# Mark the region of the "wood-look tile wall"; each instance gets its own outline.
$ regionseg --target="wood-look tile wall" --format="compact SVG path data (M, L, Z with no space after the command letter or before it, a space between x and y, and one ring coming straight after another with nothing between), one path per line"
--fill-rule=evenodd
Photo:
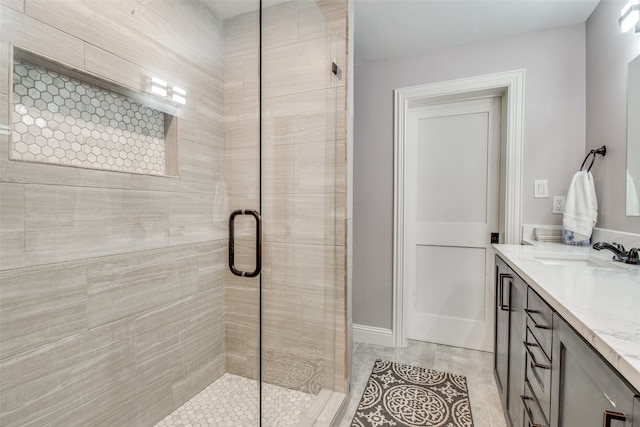
M9 123L11 45L20 47L137 90L146 90L146 79L154 74L188 90L188 104L179 110L180 179L8 161L8 134L0 132L0 425L151 425L226 371L255 378L258 353L258 280L231 276L226 265L226 219L231 208L258 208L258 16L249 14L226 21L223 26L198 1L142 2L135 0L0 0L0 126ZM322 352L323 388L346 391L345 268L346 222L345 151L346 2L325 0L286 3L265 11L263 136L264 292L264 349L285 352L302 347ZM238 229L239 263L249 269L252 265L251 224ZM332 59L343 69L342 81L329 73Z
M224 293L226 262L226 224L227 212L224 161L222 24L202 3L193 1L81 0L0 0L0 425L135 426L152 425L225 372L226 354ZM14 45L142 92L150 76L158 76L187 90L187 104L179 109L179 179L12 161L8 160L8 133L1 130L9 121L11 49Z
M298 0L268 8L263 12L262 93L262 187L263 245L262 346L265 353L286 356L293 354L320 354L322 374L321 387L342 392L347 390L346 353L346 250L346 85L346 0L318 1ZM247 14L224 21L225 90L225 156L230 208L259 208L258 191L259 185L258 166L257 87L252 80L256 75L258 41L255 33L258 24L256 14ZM256 373L258 327L258 283L249 279L228 275L226 296L227 318L227 371L250 377ZM331 62L336 61L342 71L342 81L331 73ZM263 360L263 369L269 373L283 367L270 365L271 359ZM292 372L299 366L290 366Z

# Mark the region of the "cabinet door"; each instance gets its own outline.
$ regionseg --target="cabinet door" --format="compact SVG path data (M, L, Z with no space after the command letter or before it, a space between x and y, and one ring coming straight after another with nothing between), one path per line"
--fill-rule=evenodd
M494 351L494 373L498 389L504 409L506 409L508 366L509 336L509 297L511 285L513 277L506 264L496 255L495 294L495 328Z
M600 356L555 313L553 319L552 398L551 427L632 427L633 417L634 392Z
M508 397L507 401L508 415L513 427L519 427L523 425L523 413L522 397L524 389L525 363L525 352L524 348L525 334L525 322L524 311L526 300L527 285L519 276L514 275L510 292L509 347Z
M496 300L494 364L494 374L506 416L511 426L519 427L523 426L523 416L522 397L524 382L524 349L523 345L524 335L524 307L526 300L527 284L511 270L503 260L496 256Z

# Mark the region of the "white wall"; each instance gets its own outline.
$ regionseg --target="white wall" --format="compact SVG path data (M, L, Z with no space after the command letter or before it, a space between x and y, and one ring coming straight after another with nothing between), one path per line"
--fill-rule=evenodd
M588 20L586 26L586 97L587 101L586 118L586 151L607 144L607 153L604 159L599 159L592 170L595 182L599 205L599 216L597 227L640 234L640 217L626 217L625 212L627 97L627 64L640 53L640 33L621 33L617 23L622 8L627 1L626 0L601 2Z
M585 153L585 28L582 24L439 50L423 55L355 65L354 225L353 323L391 329L392 302L393 122L392 89L518 69L526 69L525 96L523 224L561 224L561 215L551 215L551 199L533 199L533 179L549 179L549 195L565 195L571 177L578 169ZM450 178L454 176L455 165L452 165Z

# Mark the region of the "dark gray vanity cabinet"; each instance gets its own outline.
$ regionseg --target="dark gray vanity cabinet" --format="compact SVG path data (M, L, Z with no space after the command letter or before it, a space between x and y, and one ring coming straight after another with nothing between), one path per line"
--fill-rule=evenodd
M557 314L549 304L514 272L500 257L496 255L496 273L494 373L508 425L514 427L640 427L640 395L598 353Z
M523 425L522 399L524 375L524 349L523 345L525 320L524 313L527 285L503 260L496 256L495 301L496 310L495 323L494 364L494 373L503 405L508 421L512 427L519 427Z
M600 357L598 353L585 342L561 317L554 313L553 320L553 355L551 417L550 423L551 427L639 427L640 423L638 401L635 397L635 391Z

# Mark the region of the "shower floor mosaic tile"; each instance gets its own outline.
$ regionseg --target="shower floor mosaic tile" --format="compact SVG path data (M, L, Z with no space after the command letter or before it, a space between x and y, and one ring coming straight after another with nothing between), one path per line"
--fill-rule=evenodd
M208 427L219 426L242 427L257 426L257 382L253 380L227 373L221 377L157 424L156 427ZM269 384L264 384L263 389L263 426L295 426L304 415L316 396L306 393Z

